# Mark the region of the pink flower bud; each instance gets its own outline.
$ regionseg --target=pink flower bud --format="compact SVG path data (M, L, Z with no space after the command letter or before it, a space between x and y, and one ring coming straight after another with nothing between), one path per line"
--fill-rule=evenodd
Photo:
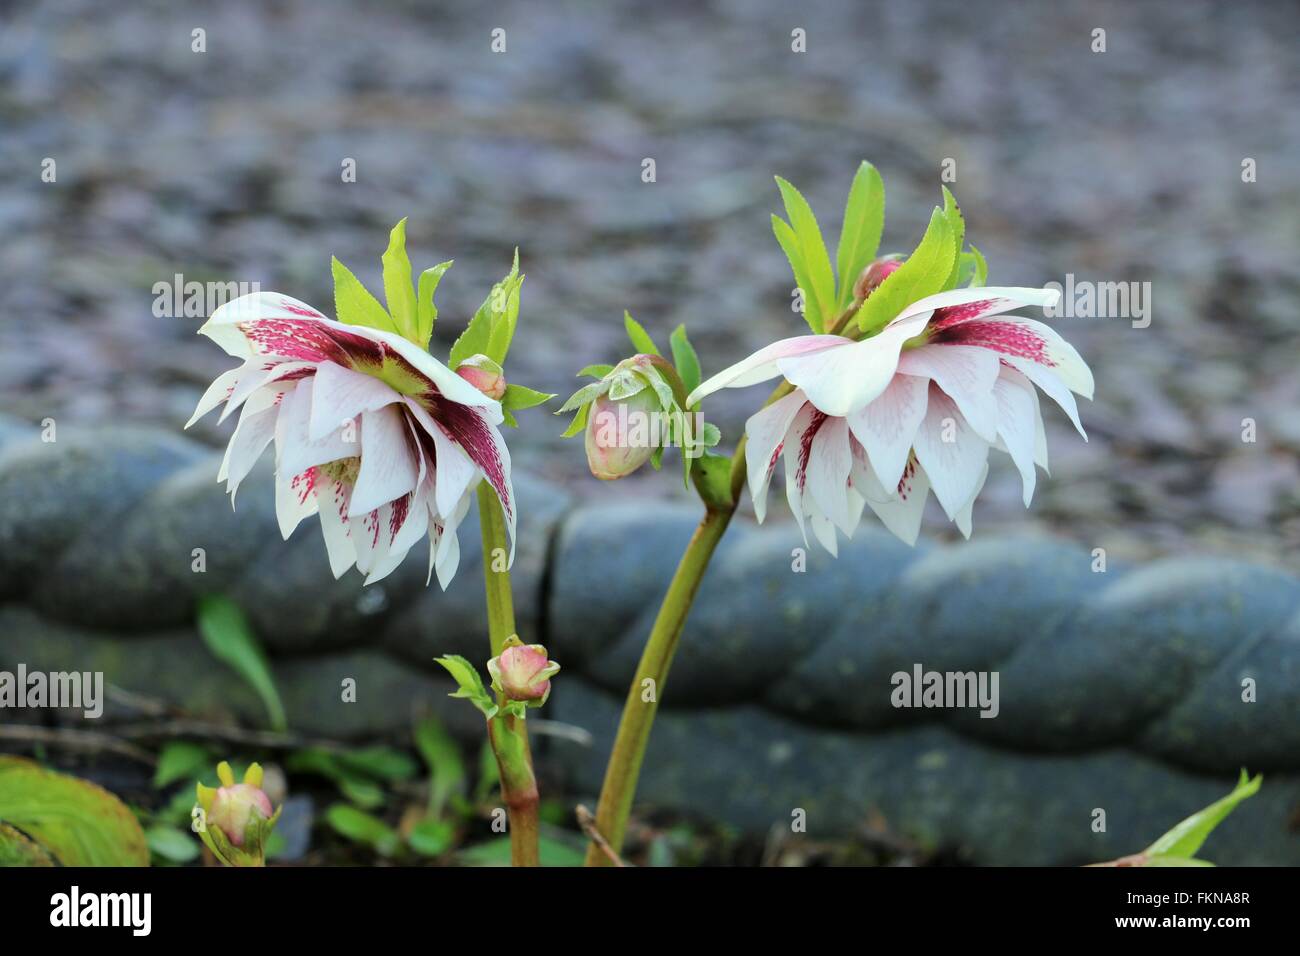
M614 400L605 395L594 400L590 408L585 438L585 446L591 473L600 480L615 480L631 474L647 462L655 450L656 444L650 437L655 431L651 426L651 416L661 408L653 389L648 387L626 399Z
M270 819L274 812L269 798L260 788L244 783L217 789L207 816L207 824L221 830L232 845L238 847L243 845L248 827L256 819Z
M468 358L457 366L456 374L492 399L500 400L506 391L507 383L500 365L484 355L478 354Z
M853 291L855 302L862 302L890 275L902 265L902 260L897 258L882 258L874 261L861 272L855 283Z
M559 666L548 660L545 647L541 645L516 645L505 647L500 655L489 662L488 667L494 684L508 699L516 701L540 701L546 698L550 690L549 678L559 671Z

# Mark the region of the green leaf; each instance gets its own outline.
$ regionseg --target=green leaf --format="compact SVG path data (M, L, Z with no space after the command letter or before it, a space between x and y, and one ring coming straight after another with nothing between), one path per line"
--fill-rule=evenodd
M847 201L837 253L837 268L839 288L836 308L841 311L849 307L853 300L853 288L858 276L876 257L883 228L885 205L884 186L880 174L870 162L863 161L855 175Z
M624 322L628 336L638 353L657 355L661 354L653 340L641 325L631 316L629 311L625 311Z
M781 177L775 179L782 195L788 219L798 247L804 278L799 283L804 295L806 319L810 313L818 320L813 330L820 332L835 318L835 281L829 257L818 224L809 204L795 187Z
M811 286L811 281L807 274L801 250L794 232L786 222L776 215L772 215L771 219L774 233L785 254L790 265L797 285L803 296L802 314L812 331L820 334L823 330L820 312L814 305L808 291Z
M402 842L400 835L381 820L374 816L347 804L333 804L326 810L325 818L330 827L342 836L354 842L368 846L382 856L389 857L396 855L401 850Z
M927 230L918 246L902 265L885 279L868 298L857 314L857 320L863 331L874 332L882 328L910 304L942 290L952 268L955 257L949 222L941 210L935 208Z
M453 369L466 359L476 354L485 354L503 366L517 319L519 304L518 292L522 278L518 273L518 251L516 250L512 270L505 278L496 283L476 312L466 329L453 345L449 356L450 364Z
M961 266L962 247L964 242L965 228L964 219L953 195L944 185L942 191L944 202L944 214L952 234L953 248L953 263L942 290L951 289L957 287Z
M970 281L970 285L976 287L983 287L987 281L988 269L986 260L977 248L971 245L969 254L973 257L975 265L974 268L974 275Z
M334 283L335 310L337 319L342 323L378 329L382 331L400 334L399 330L384 308L347 267L336 258L332 258L331 265Z
M497 708L486 688L478 671L463 657L456 655L447 655L434 660L446 669L458 685L458 690L448 696L467 699L489 718L495 715Z
M149 853L144 832L134 814L115 796L98 786L74 777L46 770L26 759L0 756L0 821L22 832L62 866L148 866ZM11 852L32 855L29 849L15 849L18 840L10 838Z
M515 384L508 384L502 399L502 407L509 410L519 410L538 406L556 397L554 393L546 393Z
M152 854L172 863L186 863L197 859L201 853L199 844L188 833L172 826L159 824L150 827L145 834L148 847Z
M1258 775L1252 780L1243 768L1237 785L1230 794L1183 820L1149 846L1145 852L1150 857L1192 858L1217 825L1233 811L1239 803L1258 792L1263 779L1262 775Z
M453 265L453 260L448 260L423 271L418 279L417 306L417 343L427 349L437 317L437 310L434 300L436 290L444 274Z
M491 793L496 790L500 782L500 769L489 741L485 741L480 750L479 756L478 779L474 790L473 799L476 804L483 804Z
M198 604L198 626L204 642L212 654L239 674L258 694L267 712L271 727L276 730L286 730L287 724L284 709L274 682L269 662L239 607L227 597L216 595L208 595L200 598Z
M609 364L593 364L585 367L577 373L576 377L589 376L599 379L601 379L613 371L614 366Z
M582 433L587 425L590 408L590 404L583 404L577 410L577 412L570 424L562 434L561 438L570 438Z
M389 314L399 332L406 338L422 346L424 342L419 341L419 334L415 294L413 285L411 264L406 249L406 228L407 218L403 218L391 230L388 248L382 256L384 290Z
M54 861L48 852L20 831L0 822L0 868L17 867L54 867Z
M455 825L450 821L427 817L414 827L408 837L408 842L412 849L424 856L436 857L445 853L451 848L455 834Z
M557 411L557 415L582 408L601 395L611 390L614 383L613 378L608 382L602 380L585 385L573 393Z
M670 345L675 366L688 394L693 391L700 384L702 376L699 360L694 348L690 342L684 325L679 325L670 336Z
M160 753L152 784L155 789L161 789L175 782L182 780L192 782L202 776L204 771L214 763L212 752L203 746L189 741L174 741L166 744Z
M416 745L430 773L428 813L432 818L440 818L453 797L463 793L467 783L467 772L461 757L459 748L440 722L434 716L426 716L416 724L414 735Z
M343 767L388 782L397 782L411 779L419 771L415 761L405 752L380 745L339 752L335 757Z

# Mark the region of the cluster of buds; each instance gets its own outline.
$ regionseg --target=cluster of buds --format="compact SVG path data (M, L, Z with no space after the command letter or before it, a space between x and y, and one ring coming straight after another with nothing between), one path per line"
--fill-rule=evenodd
M241 783L236 783L229 763L222 761L217 768L220 787L212 788L197 784L197 804L195 808L193 828L209 851L224 865L244 867L264 866L267 842L283 808L273 810L270 799L262 789L263 771L259 763L250 764Z

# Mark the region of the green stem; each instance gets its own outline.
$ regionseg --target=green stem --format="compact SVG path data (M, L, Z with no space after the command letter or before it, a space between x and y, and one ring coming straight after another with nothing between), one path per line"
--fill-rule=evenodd
M746 480L746 436L742 436L731 459L729 497L722 500L699 487L706 504L706 513L687 546L672 579L654 623L627 696L599 798L595 821L596 831L604 837L616 855L622 850L627 824L652 726L670 667L688 615L710 561L733 516ZM593 843L589 844L586 866L612 866L609 856ZM852 319L861 303L856 303L836 317L829 331L839 335ZM783 381L766 400L764 407L791 393L793 386Z
M507 806L513 866L539 866L538 796L525 720L511 716L500 716L488 720L488 735L500 772L502 794ZM495 494L486 482L481 482L477 491L490 645L493 657L500 655L507 639L516 633L510 577L509 571L504 567L508 549L504 516Z

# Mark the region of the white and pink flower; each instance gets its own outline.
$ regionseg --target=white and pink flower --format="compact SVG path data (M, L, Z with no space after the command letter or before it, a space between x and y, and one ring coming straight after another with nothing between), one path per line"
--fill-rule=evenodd
M1025 506L1031 501L1038 466L1047 469L1047 449L1035 385L1061 406L1086 441L1072 392L1092 398L1093 375L1073 347L1042 322L1004 314L1020 306L1049 307L1060 294L1053 289L1005 288L962 288L933 295L908 306L876 335L858 341L837 335L804 335L774 343L701 384L688 399L689 405L721 388L747 386L782 375L796 390L752 416L746 424L748 478L757 516L763 520L768 487L779 459L784 458L787 498L802 530L806 518L816 537L834 555L837 529L851 537L867 504L893 533L911 545L917 538L925 502L931 489L948 517L969 537L973 504L987 477L990 448L1007 452L1021 475Z
M392 572L426 533L430 542L429 571L445 589L460 562L456 531L480 479L486 479L500 501L514 545L515 512L509 453L497 427L503 420L501 404L403 337L381 330L336 322L300 301L275 293L255 293L219 307L200 331L244 364L218 377L206 391L187 427L224 402L221 421L242 407L238 425L229 443L217 478L226 482L233 502L237 489L271 441L275 441L277 518L286 539L302 519L318 512L333 574L338 577L355 564L370 584Z

